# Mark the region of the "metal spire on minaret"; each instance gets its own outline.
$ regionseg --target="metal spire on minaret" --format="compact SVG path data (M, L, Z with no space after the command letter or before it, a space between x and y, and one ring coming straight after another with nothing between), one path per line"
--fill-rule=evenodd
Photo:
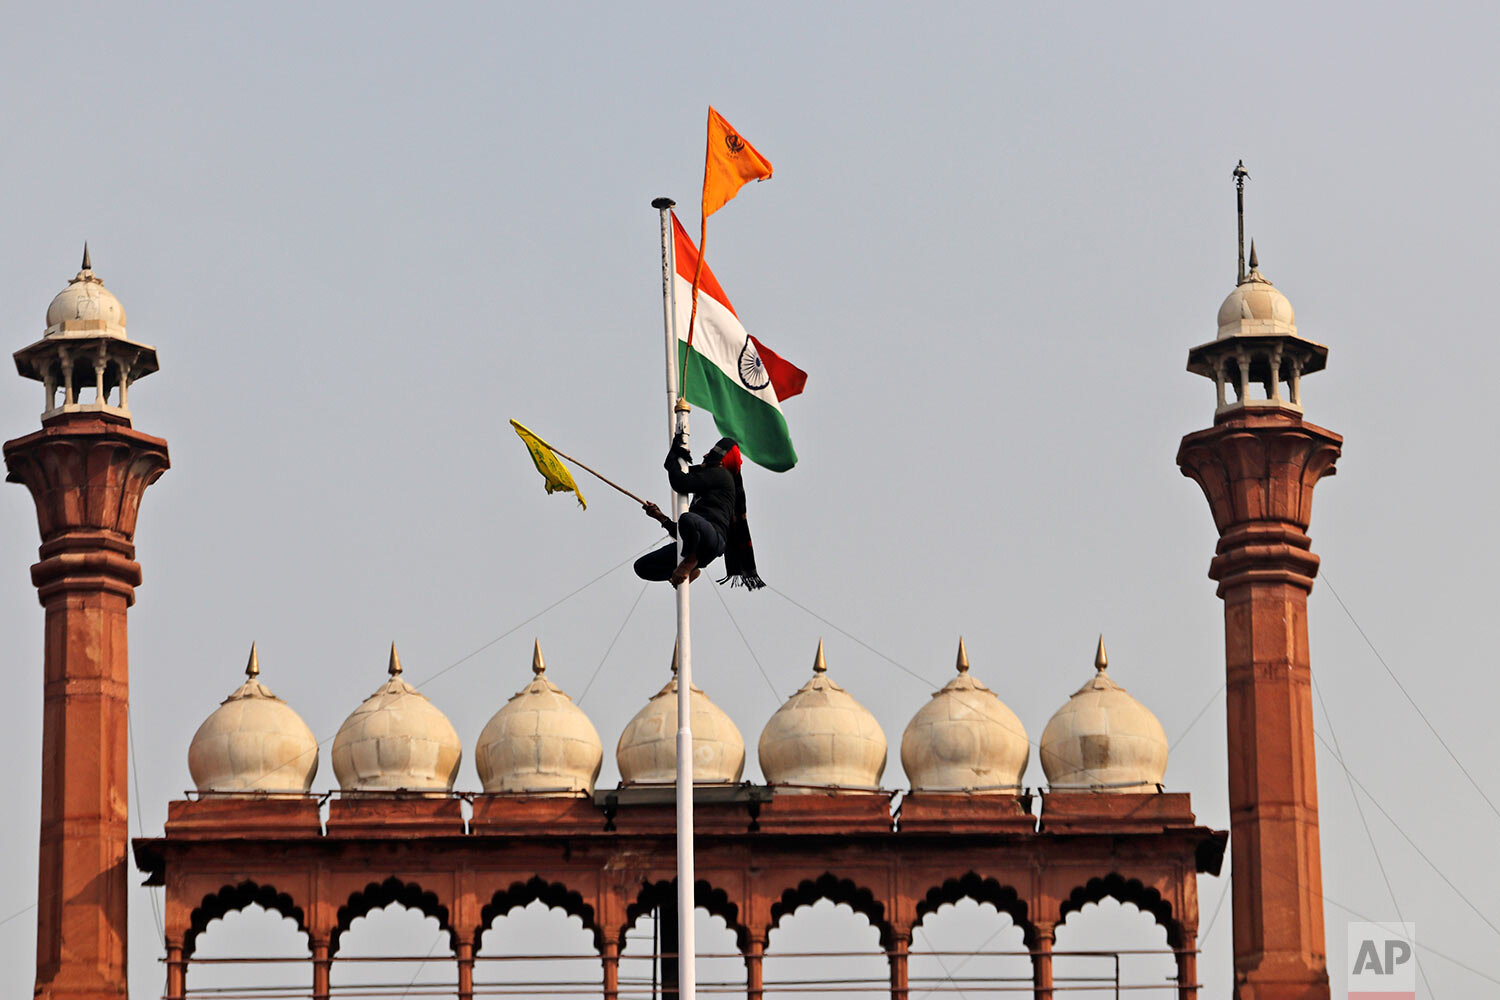
M1246 278L1245 244L1244 229L1244 185L1249 176L1241 158L1232 174L1235 182L1237 195L1238 243L1238 264L1236 285L1243 284Z
M81 270L86 271L92 270L90 254L87 241L84 242L83 253L81 265Z

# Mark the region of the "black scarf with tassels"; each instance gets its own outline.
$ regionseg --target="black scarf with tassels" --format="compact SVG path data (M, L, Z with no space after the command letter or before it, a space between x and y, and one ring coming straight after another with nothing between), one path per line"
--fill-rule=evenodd
M757 572L752 541L746 514L746 500L741 472L742 456L736 445L721 460L721 465L730 471L735 485L734 514L727 533L724 560L727 575L718 583L728 582L732 586L742 586L751 591L763 588L767 585Z

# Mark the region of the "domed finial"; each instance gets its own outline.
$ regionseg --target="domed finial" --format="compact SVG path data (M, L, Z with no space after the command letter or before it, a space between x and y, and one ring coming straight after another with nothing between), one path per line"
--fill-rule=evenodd
M403 670L394 642L392 642L388 667L388 674L393 677L399 676Z
M671 663L671 671L674 677L678 676L679 668L679 646L677 642L674 642L674 648Z
M256 678L260 672L258 661L257 646L253 640L245 673L248 678Z
M539 645L539 639L534 639L534 645L532 669L534 674L540 676L545 672L546 666Z
M813 668L814 674L824 674L827 670L822 640L820 636L817 651Z
M1258 269L1258 258L1254 241L1252 238L1249 259L1249 266L1252 271Z
M1107 666L1107 654L1102 635L1100 633L1094 663L1097 671L1102 672L1106 670Z
M81 266L81 270L88 271L92 269L90 254L87 242L85 240Z
M964 638L960 637L957 655L956 667L958 673L962 674L968 672L970 665L965 645Z

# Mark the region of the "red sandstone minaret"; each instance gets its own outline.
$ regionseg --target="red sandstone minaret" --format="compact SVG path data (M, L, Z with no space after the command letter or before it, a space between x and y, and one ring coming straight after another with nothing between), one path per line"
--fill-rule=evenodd
M1260 274L1253 244L1249 269L1219 310L1217 339L1189 351L1188 370L1215 380L1218 396L1214 427L1185 436L1176 459L1184 474L1198 482L1207 497L1220 538L1209 572L1225 605L1229 795L1231 823L1235 997L1244 1000L1327 1000L1330 994L1326 968L1307 612L1307 601L1319 564L1307 536L1314 488L1321 477L1333 474L1343 438L1303 420L1300 377L1324 368L1328 349L1298 335L1290 302Z
M35 500L41 537L40 560L30 570L45 612L44 701L36 998L119 998L127 996L127 851L128 683L127 612L141 577L132 542L143 491L169 467L166 441L132 430L127 394L133 382L157 370L156 350L126 337L124 309L93 273L86 247L81 271L50 304L44 338L13 355L20 375L44 383L46 396L41 430L3 445L9 481L26 484Z

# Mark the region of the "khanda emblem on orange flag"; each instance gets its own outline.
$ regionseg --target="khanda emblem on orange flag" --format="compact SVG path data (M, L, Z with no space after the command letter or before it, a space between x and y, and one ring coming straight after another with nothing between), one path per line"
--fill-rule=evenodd
M702 214L705 219L735 197L741 187L750 181L767 179L772 176L772 164L763 156L715 110L710 106L708 117L708 137L703 191Z

